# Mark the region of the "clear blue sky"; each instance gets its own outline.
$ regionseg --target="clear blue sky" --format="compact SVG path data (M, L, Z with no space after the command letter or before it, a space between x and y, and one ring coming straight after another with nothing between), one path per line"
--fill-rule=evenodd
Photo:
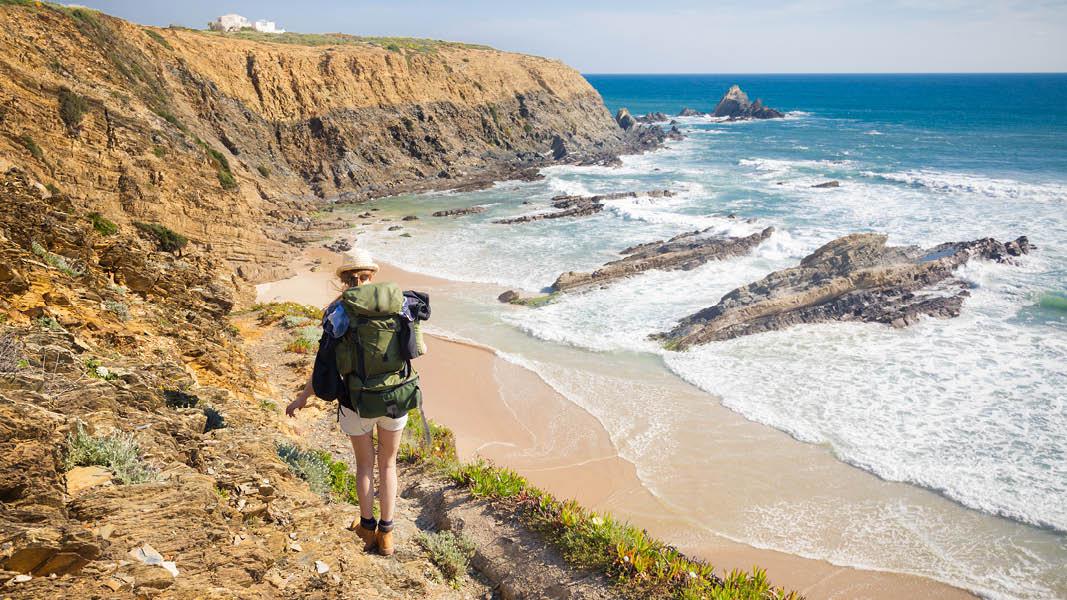
M558 58L586 73L653 73L932 72L1067 71L1067 0L813 0L809 1L741 0L702 2L688 0L591 2L556 0L534 2L401 0L387 1L297 0L276 1L224 0L84 0L80 3L140 23L163 26L173 24L202 28L218 14L235 12L251 19L267 18L292 31L410 36L483 43L502 49Z

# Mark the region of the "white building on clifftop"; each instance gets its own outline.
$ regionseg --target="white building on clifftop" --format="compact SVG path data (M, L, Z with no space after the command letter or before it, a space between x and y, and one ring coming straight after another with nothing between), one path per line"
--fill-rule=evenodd
M286 30L277 28L276 23L272 21L264 20L258 20L253 23L249 21L246 17L236 14L228 14L217 17L214 21L209 23L209 28L214 31L228 32L239 31L246 29L252 29L259 32L268 33L284 33Z

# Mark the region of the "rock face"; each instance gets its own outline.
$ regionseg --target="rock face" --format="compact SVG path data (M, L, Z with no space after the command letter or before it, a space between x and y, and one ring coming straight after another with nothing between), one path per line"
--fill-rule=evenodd
M615 120L620 127L624 130L629 130L636 126L637 122L626 108L620 108L615 116Z
M666 134L644 128L621 130L595 90L576 71L557 61L498 51L486 47L424 40L427 51L393 47L351 36L335 35L330 44L269 43L178 28L159 29L137 25L93 11L38 4L2 3L0 15L0 154L38 180L68 193L96 198L95 210L120 224L136 221L160 223L198 242L209 243L254 283L281 276L290 253L281 230L324 199L344 198L353 202L409 191L454 188L506 178L554 162L608 164L621 153L656 148ZM64 86L84 101L84 109L65 123L57 106Z
M777 110L764 106L761 100L757 99L754 103L750 102L748 97L738 85L733 85L720 100L711 114L716 117L726 117L732 120L782 118L783 114Z
M693 109L686 107L679 112L677 116L683 117L687 117L704 116L706 113Z
M836 180L831 180L822 183L816 184L811 187L816 188L820 188L824 189L829 188L835 188L840 187L840 182Z
M554 219L568 217L586 216L598 213L603 209L603 201L624 198L635 198L640 195L636 192L621 192L590 196L564 195L553 197L552 206L559 210L552 212L537 213L511 218L495 220L494 224L513 224L524 223L548 219ZM674 196L670 190L652 190L642 194L653 198Z
M879 234L852 234L830 242L803 259L799 266L772 273L763 279L728 293L717 304L686 317L670 332L658 336L670 349L683 350L693 345L785 328L795 324L831 321L853 321L876 322L901 327L914 323L920 316L951 317L958 316L964 299L969 295L966 284L951 276L956 268L974 258L1007 262L1030 251L1031 246L1025 236L1005 244L989 238L968 242L947 243L928 249L886 246L886 236Z
M706 230L684 233L665 241L658 241L628 248L621 252L625 258L610 262L592 273L578 272L569 272L561 274L551 287L553 291L576 291L602 285L652 269L663 270L691 270L712 260L719 260L748 253L774 233L774 227L768 227L762 231L740 238L709 235Z

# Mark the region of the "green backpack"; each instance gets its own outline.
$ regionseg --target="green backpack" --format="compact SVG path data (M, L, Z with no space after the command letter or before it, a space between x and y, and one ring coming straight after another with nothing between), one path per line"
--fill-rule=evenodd
M346 382L352 406L362 418L390 417L399 419L412 409L421 407L422 399L418 375L403 354L401 332L403 300L403 293L395 283L376 283L353 287L343 293L342 302L349 319L349 327L336 348L336 361L339 374Z

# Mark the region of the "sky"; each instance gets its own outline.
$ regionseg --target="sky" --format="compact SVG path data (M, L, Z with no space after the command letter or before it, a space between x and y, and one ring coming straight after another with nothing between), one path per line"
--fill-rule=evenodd
M708 3L689 0L586 2L578 0L542 0L538 2L401 0L387 1L297 0L185 0L82 0L78 3L139 23L162 26L172 24L202 28L217 15L234 12L252 19L267 19L290 31L421 37L486 44L501 49L560 59L585 73L746 73L1015 72L1067 71L1067 0L783 0L729 0Z

